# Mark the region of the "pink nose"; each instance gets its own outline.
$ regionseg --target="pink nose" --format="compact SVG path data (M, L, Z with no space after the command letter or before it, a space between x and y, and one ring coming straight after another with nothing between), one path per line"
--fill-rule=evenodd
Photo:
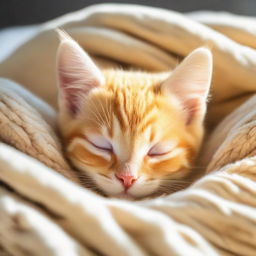
M134 183L137 179L138 178L136 178L130 173L118 173L117 175L116 173L117 180L118 178L124 187L126 189L130 188Z

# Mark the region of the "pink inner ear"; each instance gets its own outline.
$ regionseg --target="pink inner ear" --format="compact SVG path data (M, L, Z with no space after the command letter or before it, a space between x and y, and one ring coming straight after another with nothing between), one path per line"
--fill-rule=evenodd
M69 76L63 72L59 71L60 77L60 86L62 89L64 99L66 106L67 104L68 109L72 115L77 115L79 111L81 106L82 100L92 89L98 86L96 79L93 82L92 78L91 80L85 83L85 79L82 81L81 79L81 84L78 84L77 78L70 76Z
M195 117L196 119L196 114L199 110L202 104L200 103L200 99L196 98L194 98L187 100L185 103L185 108L187 115L186 125L188 125L192 122Z
M193 51L190 55L185 58L179 66L175 69L167 80L162 84L161 89L164 94L168 96L172 95L176 96L181 103L187 115L187 118L186 122L188 125L194 123L202 122L205 114L206 106L207 96L209 92L209 88L211 83L212 69L212 56L210 51L204 48L200 48Z
M98 68L91 59L76 42L69 38L61 42L58 50L57 59L57 67L59 79L60 97L59 96L60 107L63 107L73 115L77 115L85 98L92 89L98 87L103 84L104 78L102 74Z
M79 95L83 94L83 90L82 89L68 88L70 89L66 89L66 92L64 98L65 101L67 106L68 106L68 109L72 115L77 115L80 109L80 102Z

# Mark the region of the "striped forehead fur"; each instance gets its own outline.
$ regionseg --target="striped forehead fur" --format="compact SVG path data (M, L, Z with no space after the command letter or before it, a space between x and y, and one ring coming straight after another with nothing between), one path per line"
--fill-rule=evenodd
M105 75L105 91L99 91L94 99L100 103L91 102L93 111L101 112L100 120L105 120L105 125L110 126L109 123L113 123L113 117L115 116L123 130L127 129L139 131L147 126L149 123L154 121L154 114L158 106L157 96L155 92L162 82L169 74L167 73L153 74L142 72L130 72L119 70L107 70L102 73Z

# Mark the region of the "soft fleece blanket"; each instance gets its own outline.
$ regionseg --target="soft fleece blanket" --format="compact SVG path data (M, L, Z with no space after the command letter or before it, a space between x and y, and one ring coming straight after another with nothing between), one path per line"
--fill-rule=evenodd
M207 13L197 13L185 15L166 10L130 5L107 4L94 6L60 18L37 27L32 38L3 61L0 66L0 76L15 80L0 79L0 182L0 255L57 255L61 256L90 255L216 255L256 255L256 160L255 156L256 110L256 96L252 96L256 89L256 70L255 31L256 23L254 19L225 14ZM175 67L178 61L196 47L204 45L211 47L214 55L214 74L207 126L212 131L207 138L199 160L202 167L207 174L185 190L168 196L137 202L133 202L104 198L80 186L80 180L64 158L56 129L54 109L45 102L50 103L54 108L56 100L56 89L54 69L55 55L58 42L54 28L62 27L96 58L101 66L111 66L120 65L154 71L166 70Z

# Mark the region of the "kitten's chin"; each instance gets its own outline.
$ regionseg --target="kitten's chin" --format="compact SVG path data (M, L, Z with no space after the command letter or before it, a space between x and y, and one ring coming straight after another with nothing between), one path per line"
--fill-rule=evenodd
M137 199L136 198L128 193L124 192L118 194L114 196L111 196L118 199L133 201Z
M138 200L142 200L149 199L155 197L154 194L156 193L147 194L142 196L134 195L130 194L126 192L124 192L114 195L112 195L109 197L114 198L115 198L123 200L133 201Z

